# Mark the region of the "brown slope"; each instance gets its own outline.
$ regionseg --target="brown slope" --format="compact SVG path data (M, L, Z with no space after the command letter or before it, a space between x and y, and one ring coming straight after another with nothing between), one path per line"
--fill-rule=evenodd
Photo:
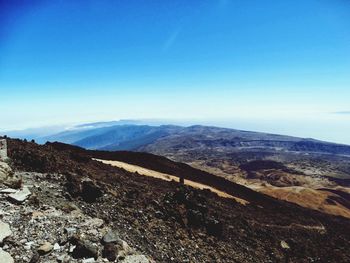
M213 187L229 194L256 204L268 206L275 206L276 209L281 209L279 204L275 199L263 194L257 192L246 187L209 173L192 167L192 166L182 163L172 161L164 157L148 153L121 151L112 152L108 151L103 151L85 150L76 146L72 146L60 143L48 143L49 146L60 150L71 150L80 153L80 155L92 158L114 161L121 161L130 164L136 165L156 171L172 175Z
M10 156L16 169L56 173L67 173L71 175L68 179L75 180L87 176L94 180L105 194L92 204L85 204L83 200L77 200L84 212L114 223L121 233L126 236L131 244L138 244L139 249L159 262L180 262L346 262L350 262L350 254L348 248L350 244L350 222L346 219L327 215L269 198L257 193L250 199L254 202L246 206L221 198L207 191L200 191L185 187L172 182L167 182L130 173L91 160L83 149L74 149L61 145L61 149L57 149L51 145L42 146L17 140L9 140ZM259 195L264 201L264 206L254 201ZM291 248L287 249L281 246L283 240ZM252 190L243 193L248 195ZM64 184L69 182L56 182ZM238 193L241 188L236 188Z

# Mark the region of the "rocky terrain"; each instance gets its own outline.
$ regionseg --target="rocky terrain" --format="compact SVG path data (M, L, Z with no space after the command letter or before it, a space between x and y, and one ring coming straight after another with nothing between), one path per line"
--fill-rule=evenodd
M348 195L350 191L350 146L324 142L312 139L237 130L214 127L200 126L183 127L167 125L161 126L137 125L126 122L109 122L105 123L88 124L45 137L38 137L39 142L58 141L73 144L89 149L108 150L130 150L151 153L167 157L174 161L188 164L194 167L277 198L296 203L300 205L327 213L350 217L350 208ZM277 163L280 165L265 166L254 171L248 171L244 168L257 161L267 164ZM156 171L158 167L147 167Z
M74 202L64 183L64 174L13 171L6 162L0 160L0 245L0 263L23 262L115 262L144 263L155 262L150 258L141 254L136 249L129 246L127 242L123 240L113 224L102 219L90 215L82 210L95 198L102 195L100 191L87 177L82 182L82 193L87 191L85 198L85 203Z
M222 198L207 190L199 190L173 182L169 182L139 175L92 160L89 152L69 146L48 144L41 146L34 143L9 139L8 143L9 165L2 163L0 190L0 221L1 252L3 262L181 262L350 262L350 224L348 219L328 215L307 209L263 195L233 183L227 185L227 191L232 191L237 197L247 200L250 204L244 205L231 199ZM175 168L182 178L188 176L186 171Z
M204 160L198 161L190 162L191 166L183 163L175 162L166 158L147 153L137 152L117 151L119 152L84 150L80 148L58 143L52 143L51 146L61 150L72 148L82 154L88 153L90 157L113 161L120 161L129 164L135 165L163 173L170 174L174 174L178 176L185 174L185 179L195 181L207 185L211 185L220 190L235 195L229 190L238 188L237 184L231 184L231 182L236 182L255 190L286 201L293 202L305 207L318 210L330 214L339 215L350 218L349 180L323 175L304 173L298 170L296 166L290 165L286 165L281 162L267 159L261 160L243 161L241 165L238 161L232 161L231 165L227 160L221 161L226 164L219 167L220 159L213 161L207 161L211 164L206 165ZM210 151L205 155L210 156ZM231 189L226 189L228 185Z
M139 125L127 122L111 122L80 125L64 131L44 137L37 137L39 142L56 141L77 145L85 148L111 151L118 150L129 150L152 153L166 157L174 161L188 164L193 167L224 178L233 182L241 184L268 195L327 213L350 217L350 201L348 197L350 193L350 146L331 143L311 139L222 128L203 126L196 126L186 127L166 125L160 126ZM268 164L253 171L244 169L256 161ZM141 164L148 168L158 171L159 167L148 167L153 162Z

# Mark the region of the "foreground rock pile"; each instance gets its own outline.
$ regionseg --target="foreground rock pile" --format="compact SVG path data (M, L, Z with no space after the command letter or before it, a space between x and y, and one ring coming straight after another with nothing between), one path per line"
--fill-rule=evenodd
M18 189L10 188L5 184L6 180L0 181L0 263L45 262L113 262L136 263L148 263L153 261L149 258L140 254L119 236L118 231L102 219L90 217L82 212L73 201L67 200L67 195L63 185L51 183L47 178L58 182L62 179L62 175L54 174L28 173L15 173L17 177L21 178L23 185ZM9 166L2 164L6 169L8 177L11 173Z

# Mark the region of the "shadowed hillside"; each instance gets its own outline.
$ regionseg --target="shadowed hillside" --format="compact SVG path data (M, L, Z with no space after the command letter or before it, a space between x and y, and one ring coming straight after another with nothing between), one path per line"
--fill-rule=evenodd
M344 198L344 194L350 193L349 181L350 177L350 146L294 137L204 126L179 127L181 126L114 125L77 133L75 130L71 135L76 139L80 136L79 140L69 142L89 149L116 150L131 150L151 153L163 156L177 162L185 163L193 167L225 179L223 184L220 178L210 179L215 181L214 185L227 185L226 180L244 185L262 193L304 206L328 213L350 217L349 200ZM115 158L155 170L168 173L167 166L174 166L167 161L160 165L154 160L150 162L143 162L134 154L129 153L117 154L111 157L106 151L105 158L116 160ZM199 180L206 180L207 176L203 171ZM61 141L65 141L60 134L55 138ZM69 136L70 132L66 132L64 136Z

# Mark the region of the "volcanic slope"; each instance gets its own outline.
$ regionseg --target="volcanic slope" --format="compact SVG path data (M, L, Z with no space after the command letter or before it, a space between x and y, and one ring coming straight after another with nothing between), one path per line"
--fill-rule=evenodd
M207 190L200 190L174 182L161 180L133 173L92 160L92 157L104 159L97 152L93 154L82 149L60 144L39 145L18 140L9 140L9 154L12 166L18 174L21 171L45 174L40 180L46 180L63 188L66 192L62 197L76 206L85 214L99 219L118 230L120 236L141 253L158 262L350 262L350 253L348 249L350 242L350 221L344 218L327 215L266 196L228 181L226 192L232 192L235 196L247 200L249 204L243 205L231 199L222 198ZM46 191L37 193L37 210L42 209L40 199L47 195ZM180 170L175 167L171 174L176 174ZM182 178L193 174L181 174ZM61 209L58 203L56 209ZM98 191L101 195L94 195Z

